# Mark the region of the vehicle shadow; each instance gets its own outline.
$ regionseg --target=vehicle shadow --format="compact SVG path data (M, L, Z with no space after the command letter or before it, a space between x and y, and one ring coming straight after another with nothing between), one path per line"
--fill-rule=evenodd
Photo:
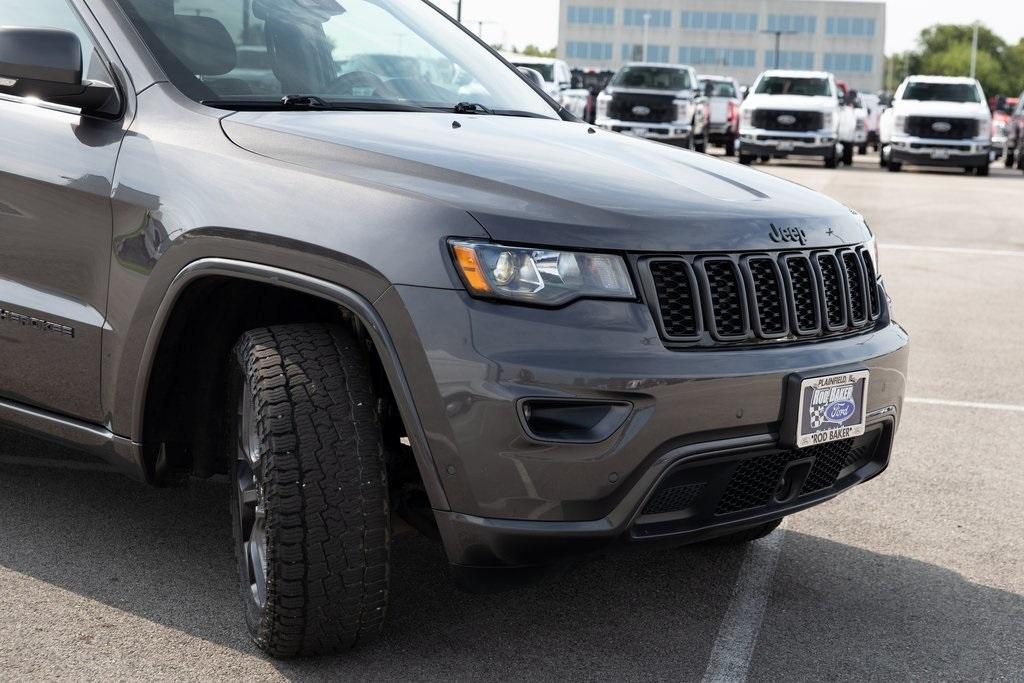
M416 535L401 535L395 541L392 604L386 636L345 656L282 662L255 660L287 679L549 679L689 680L701 678L743 557L743 548L695 548L618 554L588 563L556 581L501 595L462 595L447 581L441 549ZM257 655L244 631L239 611L225 485L200 481L184 489L151 489L107 473L6 464L0 459L0 567L215 644L225 658ZM895 677L932 673L947 679L1012 678L1021 671L1024 597L974 584L944 568L896 556L881 555L809 535L787 532L779 573L751 678L772 679ZM12 615L26 625L22 647L29 649L49 631L46 612ZM24 442L0 432L0 454L27 447ZM175 677L192 678L189 661L181 661Z

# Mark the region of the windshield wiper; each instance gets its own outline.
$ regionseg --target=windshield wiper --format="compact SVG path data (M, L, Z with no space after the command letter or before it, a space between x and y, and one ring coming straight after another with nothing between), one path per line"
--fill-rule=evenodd
M494 112L490 109L482 104L469 102L460 102L453 107L454 113L461 114L493 114Z
M206 99L201 102L203 105L217 108L241 111L277 111L281 110L304 111L376 111L421 112L430 110L423 107L407 104L382 101L378 102L364 101L327 100L315 95L287 95L278 99L245 99L223 98Z

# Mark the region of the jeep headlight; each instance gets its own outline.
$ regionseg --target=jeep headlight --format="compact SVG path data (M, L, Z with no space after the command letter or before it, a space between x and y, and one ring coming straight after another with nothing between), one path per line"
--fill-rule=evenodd
M547 306L559 306L581 298L636 299L635 292L624 259L617 255L566 251L543 248L513 247L481 242L451 240L450 244L456 265L469 292L475 296L508 300Z

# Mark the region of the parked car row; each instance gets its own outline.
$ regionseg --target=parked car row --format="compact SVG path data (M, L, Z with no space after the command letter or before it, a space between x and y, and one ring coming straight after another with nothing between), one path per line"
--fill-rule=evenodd
M972 78L909 76L885 105L879 95L859 93L824 71L772 70L763 72L749 89L743 89L734 79L719 75L697 75L690 65L630 62L615 73L596 99L594 124L606 130L678 144L703 152L712 144L723 148L726 156L738 155L740 165L798 156L820 158L827 169L852 164L855 153L867 154L869 146L878 153L881 166L897 173L906 165L931 166L958 166L978 175L988 175L990 163L1003 156L1008 167L1024 168L1024 98L999 98L988 105L979 82Z

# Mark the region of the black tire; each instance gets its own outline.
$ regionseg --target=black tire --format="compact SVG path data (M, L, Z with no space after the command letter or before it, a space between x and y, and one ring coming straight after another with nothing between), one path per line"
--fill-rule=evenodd
M1004 162L1005 168L1010 169L1014 168L1015 156L1015 150L1007 148L1005 151Z
M759 160L763 163L769 163L771 159L771 155L761 155Z
M337 653L376 636L382 629L388 602L390 526L383 444L365 352L355 336L344 328L310 324L262 328L245 333L236 346L232 360L231 413L234 417L231 443L232 471L232 511L243 604L247 625L256 644L270 655L283 658ZM262 590L258 577L263 570Z
M751 542L767 536L780 526L783 520L779 519L733 533L704 541L706 545L721 546L732 545Z
M900 172L902 169L902 163L895 161L890 158L888 161L887 166L889 172Z
M739 162L741 165L748 166L752 164L756 157L750 155L746 155L741 153L739 156Z
M862 156L867 154L868 152L868 147L865 143L865 145L862 145L858 148L857 153Z
M854 148L852 144L842 144L842 163L847 166L852 166L854 158Z
M977 175L981 177L985 177L989 176L990 171L990 167L987 165L976 167L976 171Z
M833 169L837 168L837 158L835 154L824 157L824 167L827 169Z
M696 151L702 153L707 153L709 142L709 133L706 127L700 139L696 141L694 147Z
M1016 154L1016 169L1024 171L1024 147L1022 147L1017 149Z
M734 157L736 153L736 147L735 140L731 139L726 141L725 148L725 157Z

